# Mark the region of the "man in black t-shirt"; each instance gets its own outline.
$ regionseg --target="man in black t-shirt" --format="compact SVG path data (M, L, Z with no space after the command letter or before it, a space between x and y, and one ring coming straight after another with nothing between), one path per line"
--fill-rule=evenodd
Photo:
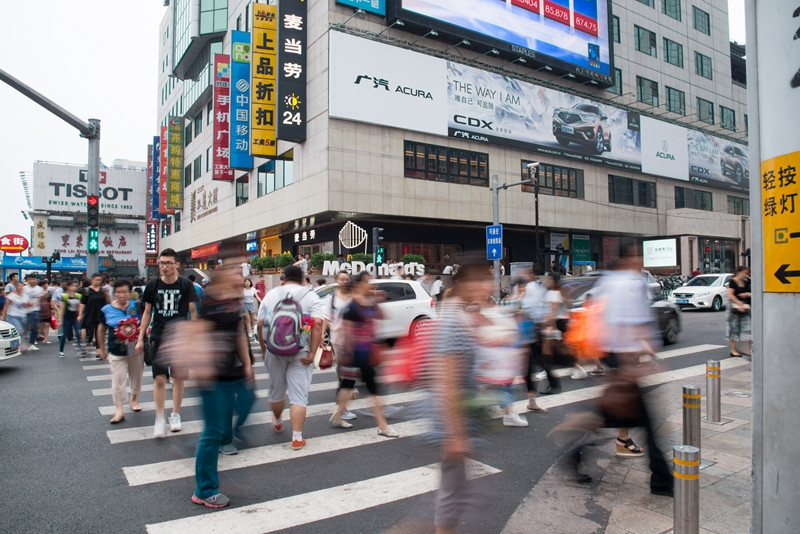
M84 347L88 347L93 341L97 350L95 359L100 361L101 357L99 350L99 345L95 334L100 321L101 311L102 307L109 303L108 297L106 292L102 290L102 277L98 272L92 275L90 285L82 291L82 297L80 303L78 317L78 321L85 332L85 343ZM82 350L81 354L86 354Z
M182 430L180 411L184 393L184 382L188 370L171 369L168 362L159 362L158 351L166 325L173 320L185 320L190 313L192 319L197 319L197 294L191 282L187 279L178 275L179 263L174 249L165 249L160 254L158 260L160 277L150 281L145 287L142 299L144 310L142 314L141 329L136 346L136 352L143 350L146 331L152 320L152 330L150 334L150 346L154 384L153 396L156 414L155 418L154 437L162 438L166 435L164 412L166 392L166 384L172 370L173 378L173 408L169 419L170 429L173 433Z

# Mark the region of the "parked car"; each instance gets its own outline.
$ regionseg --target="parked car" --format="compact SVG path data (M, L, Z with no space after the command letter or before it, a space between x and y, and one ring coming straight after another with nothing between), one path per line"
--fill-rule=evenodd
M676 304L682 308L707 309L719 311L724 308L726 300L726 293L729 282L733 275L729 273L721 274L706 274L697 276L691 279L684 285L675 289L668 298L669 301Z
M659 298L653 298L652 291L648 288L650 295L650 307L654 313L664 345L677 343L682 327L681 314L681 308L675 304ZM582 307L586 297L597 282L601 279L602 271L592 271L600 273L592 276L562 279L562 286L569 301L570 310ZM648 277L653 276L647 273Z
M381 302L379 306L385 317L377 323L378 334L381 339L394 339L405 336L412 332L422 321L435 319L437 316L435 299L430 296L420 283L415 281L384 279L374 279L370 282L385 294L385 300ZM315 290L321 299L331 295L336 288L337 284L328 284Z
M20 335L14 326L9 323L4 321L0 321L0 361L7 360L21 355L20 346Z
M591 146L598 155L611 150L611 134L606 115L598 105L581 103L569 108L556 108L553 115L552 131L558 143L563 146L567 146L572 142Z
M728 145L723 148L720 161L721 171L724 176L732 175L738 185L742 183L743 178L749 178L749 161L748 154L740 147L732 145Z
M648 271L643 269L642 273L646 276L649 295L651 300L658 300L662 299L662 284ZM580 277L598 277L602 275L604 271L600 270L593 270L580 275Z

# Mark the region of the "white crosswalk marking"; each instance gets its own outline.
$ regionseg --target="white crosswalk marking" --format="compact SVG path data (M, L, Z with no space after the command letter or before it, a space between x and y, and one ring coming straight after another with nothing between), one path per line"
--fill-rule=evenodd
M220 456L218 471L224 471L274 463L297 458L347 449L365 445L387 442L387 438L378 436L376 426L361 430L342 430L335 434L307 439L307 445L299 451L292 450L289 443L284 443L240 450L238 454L231 456ZM130 486L136 486L195 476L195 459L190 457L182 459L128 467L124 467L123 471ZM391 426L404 438L420 435L428 430L426 424L418 419L394 424Z
M147 525L147 533L152 534L186 532L194 534L228 532L260 534L287 529L416 496L436 490L439 484L438 463L331 488L301 494L244 507L236 508L155 524ZM497 469L478 462L470 461L470 477L474 479L498 473Z

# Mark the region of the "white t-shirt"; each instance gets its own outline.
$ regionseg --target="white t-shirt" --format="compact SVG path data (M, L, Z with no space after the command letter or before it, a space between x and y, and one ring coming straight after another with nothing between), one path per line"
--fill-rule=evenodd
M448 265L446 266L445 266L442 272L442 274L448 275L452 275L453 273L453 267L452 265Z
M308 315L321 323L325 316L325 311L323 302L311 287L302 286L294 283L288 283L282 286L278 286L269 291L265 296L260 305L257 316L257 320L263 323L265 329L268 327L272 313L278 303L289 295L298 300L304 315Z
M258 291L253 287L243 289L243 302L246 304L255 304L255 297Z
M548 290L546 296L546 300L550 305L550 309L549 313L552 313L552 304L557 304L557 310L555 314L556 319L569 319L569 313L564 304L563 296L560 291L556 290Z
M521 302L523 309L534 321L538 322L542 320L548 315L549 311L546 298L547 289L537 280L526 285L526 290Z
M27 308L29 314L31 313L40 311L40 299L44 293L44 289L38 285L32 287L27 284L24 287L23 292L30 300L34 304L33 307Z
M11 293L5 296L11 303L9 308L7 314L14 317L23 318L30 312L31 308L25 306L30 300L28 296L24 292L21 296L15 293Z
M435 296L441 293L443 284L441 280L435 280L432 286L431 291L431 296Z
M242 273L243 277L247 277L250 275L251 271L251 267L249 263L243 263L240 265L242 269Z
M325 319L329 321L330 340L332 345L340 345L341 339L343 332L343 320L342 316L346 307L350 302L351 298L341 298L335 293L325 299Z

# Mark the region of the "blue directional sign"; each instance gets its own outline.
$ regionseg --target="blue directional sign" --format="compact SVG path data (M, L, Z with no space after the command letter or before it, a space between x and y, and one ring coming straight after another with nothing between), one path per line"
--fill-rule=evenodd
M503 240L502 225L491 225L486 227L486 237L487 259L490 260L501 260L502 258Z

